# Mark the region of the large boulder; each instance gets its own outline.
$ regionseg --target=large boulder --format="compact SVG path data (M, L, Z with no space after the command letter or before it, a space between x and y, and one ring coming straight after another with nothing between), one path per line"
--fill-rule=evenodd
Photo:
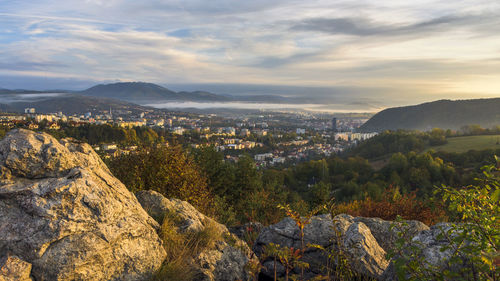
M265 246L272 243L288 248L301 249L302 245L302 241L300 235L300 231L293 219L286 218L281 221L273 225L263 228L254 245L254 251L260 258L263 255ZM303 245L313 244L318 245L326 249L330 248L334 243L333 239L335 236L334 225L330 215L312 216L311 222L304 227ZM305 271L305 277L310 278L322 271L322 267L326 258L325 253L316 248L307 248L302 260L310 264L309 269ZM274 273L274 261L270 256L263 260L263 264L264 268L262 273L270 278ZM277 273L281 277L285 275L285 269L280 263L277 267ZM294 273L300 273L297 269Z
M135 194L143 208L153 216L160 219L165 216L174 217L174 221L177 232L186 234L195 233L202 231L207 227L212 227L218 233L212 247L204 249L190 260L188 266L192 267L196 273L195 280L212 281L219 280L223 281L248 280L249 276L245 268L249 261L256 261L256 257L246 243L241 240L235 235L229 232L226 226L217 222L201 213L189 203L178 199L168 199L157 192L153 191L140 191Z
M369 228L363 222L355 222L349 226L344 235L343 248L352 267L356 269L356 271L363 275L378 278L383 274L390 262L386 258L386 252L380 247Z
M116 179L89 145L69 139L59 141L47 134L20 129L10 132L0 143L0 256L13 255L32 265L31 275L37 280L144 280L150 277L160 266L165 257L165 252L156 231L160 226L142 208L135 197L120 181Z
M450 247L449 240L442 234L448 233L451 228L451 224L447 223L439 223L430 227L429 229L422 231L409 240L410 245L418 249L418 258L423 260L422 266L431 266L433 270L449 270L448 261L454 252L453 247ZM396 271L393 261L386 270L383 275L384 280L393 281L397 281ZM463 270L460 265L456 268L451 269L456 273L457 273ZM454 234L452 234L451 240ZM409 249L405 249L406 252ZM395 258L399 258L397 255Z
M393 248L396 242L399 237L398 233L401 231L407 235L403 238L410 240L416 235L422 231L429 230L429 227L423 223L419 221L413 220L406 220L405 224L396 222L383 220L379 218L353 217L353 222L362 222L370 229L371 233L374 237L382 249L383 249L387 252L394 249ZM391 225L395 225L395 227L391 228Z
M340 214L333 218L329 215L313 216L310 223L304 227L304 245L313 244L318 245L327 250L335 252L342 251L345 255L353 270L360 274L382 280L382 275L389 265L389 261L386 258L386 252L393 248L398 236L398 231L404 226L400 223L395 229L390 227L393 222L375 218L353 217L345 214ZM259 235L254 246L254 252L261 258L265 246L271 243L278 244L283 247L300 249L302 245L300 237L300 231L295 222L290 218L286 218L276 224L264 228ZM302 260L310 264L305 273L306 277L310 278L322 272L325 264L326 257L324 252L315 247L306 247ZM429 229L426 225L417 221L408 221L406 226L409 239L421 231ZM262 273L270 278L274 271L274 263L272 258L266 257L263 262L264 268ZM285 270L283 266L277 265L277 272L279 276L284 276Z

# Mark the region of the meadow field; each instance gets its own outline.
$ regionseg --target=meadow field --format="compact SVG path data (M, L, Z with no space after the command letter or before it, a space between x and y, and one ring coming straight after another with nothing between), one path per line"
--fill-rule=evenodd
M428 149L429 150L452 152L458 152L456 153L466 152L470 150L498 149L500 149L500 135L483 135L479 136L473 136L453 137L447 139L448 143L444 145L437 146L433 146Z

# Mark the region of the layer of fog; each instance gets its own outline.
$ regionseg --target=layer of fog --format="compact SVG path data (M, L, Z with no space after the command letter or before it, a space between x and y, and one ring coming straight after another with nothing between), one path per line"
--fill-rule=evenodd
M234 109L264 110L269 111L276 110L274 111L288 110L297 111L302 110L306 111L327 112L336 112L340 113L357 112L375 112L381 109L357 104L288 104L264 103L229 102L164 102L162 103L152 103L144 104L142 105L164 109L185 109L189 108L204 109L221 109L225 108Z
M28 102L39 101L48 98L56 97L61 95L65 95L65 93L21 93L17 94L0 94L0 103L8 104L18 102Z

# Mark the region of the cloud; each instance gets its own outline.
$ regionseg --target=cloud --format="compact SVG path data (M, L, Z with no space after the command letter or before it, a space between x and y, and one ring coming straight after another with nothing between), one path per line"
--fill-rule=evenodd
M55 84L52 88L59 88L56 83L72 79L83 85L87 81L147 81L165 84L182 83L279 85L292 87L296 90L303 86L330 89L325 92L311 91L318 97L328 97L329 93L344 92L346 97L357 97L362 94L373 99L395 99L402 97L414 101L418 95L440 97L440 91L451 97L454 93L461 95L466 92L472 95L494 95L494 91L481 86L481 92L475 93L463 81L476 85L483 84L495 87L494 81L500 76L500 35L497 31L500 21L500 2L484 0L445 1L431 0L399 1L384 0L374 1L365 0L257 1L202 0L136 1L126 0L90 1L55 1L42 0L38 1L1 1L0 7L0 84L4 87L26 81L26 86ZM53 77L47 81L42 77Z
M476 28L480 30L487 30L491 33L498 31L492 27L495 24L500 24L500 14L488 15L449 15L431 19L411 24L401 25L403 24L388 24L380 23L364 18L308 18L292 24L290 30L322 32L332 34L340 34L360 36L400 36L405 35L414 37L418 37L431 32L449 32L455 29L462 28Z

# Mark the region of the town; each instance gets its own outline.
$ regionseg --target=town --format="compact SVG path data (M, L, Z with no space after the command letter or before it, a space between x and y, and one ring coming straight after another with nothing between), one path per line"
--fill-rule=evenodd
M37 113L36 108L26 108L23 113L0 113L0 126L8 130L16 127L53 132L60 130L62 126L75 127L90 125L129 129L140 127L149 128L154 132L165 137L155 141L157 145L181 144L195 149L210 146L223 153L227 161L237 161L242 154L246 153L252 156L259 167L274 166L284 166L299 162L342 153L344 150L376 135L377 133L360 133L355 130L369 118L369 114L334 114L303 112L280 112L262 111L242 114L237 116L220 116L216 114L201 114L171 111L150 108L138 113L126 110L112 110L66 115L61 112L53 113ZM137 149L140 143L126 143L114 142L96 143L86 140L93 145L93 148L105 158L109 158L131 153Z

